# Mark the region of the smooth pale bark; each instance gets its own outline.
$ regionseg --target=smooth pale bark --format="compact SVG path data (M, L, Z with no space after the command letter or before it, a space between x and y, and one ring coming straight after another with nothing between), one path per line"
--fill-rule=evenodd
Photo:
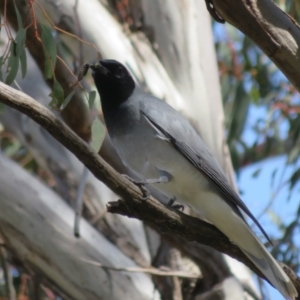
M41 272L58 287L74 299L86 300L91 299L95 300L102 299L152 299L153 293L153 285L149 276L138 273L124 273L104 270L86 263L81 259L87 259L100 262L104 265L127 268L137 266L134 262L123 254L85 221L82 221L81 226L82 237L78 239L73 236L73 224L74 214L71 208L63 202L61 198L38 180L34 178L22 168L2 155L0 155L0 203L1 207L0 214L0 230L9 248L26 264Z

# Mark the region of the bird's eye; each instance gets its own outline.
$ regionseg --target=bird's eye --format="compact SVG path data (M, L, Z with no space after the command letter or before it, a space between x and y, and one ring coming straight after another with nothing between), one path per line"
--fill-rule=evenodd
M116 72L115 75L117 78L122 78L124 75L123 68L119 67L118 68Z

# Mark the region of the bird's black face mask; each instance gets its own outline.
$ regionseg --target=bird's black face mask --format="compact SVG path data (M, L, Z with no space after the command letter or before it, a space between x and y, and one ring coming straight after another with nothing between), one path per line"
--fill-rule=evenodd
M96 87L100 95L102 105L103 109L108 110L116 109L119 105L126 101L130 96L132 94L135 87L135 82L131 75L124 65L114 60L101 60L98 62L92 62L88 65L93 71L93 75Z

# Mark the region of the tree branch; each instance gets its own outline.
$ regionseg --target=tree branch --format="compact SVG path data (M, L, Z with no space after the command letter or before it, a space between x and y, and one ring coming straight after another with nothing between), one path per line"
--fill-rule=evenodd
M299 92L300 90L300 58L299 54L300 36L300 27L294 19L283 11L271 0L240 0L236 1L226 0L214 0L213 2L218 14L229 23L236 27L253 40L287 77Z
M284 139L269 137L265 140L258 144L251 147L246 148L242 153L238 153L237 159L239 170L246 166L250 164L254 164L265 160L289 153L293 149L294 145L293 136L289 136Z
M246 265L261 277L265 278L261 273L241 251L238 247L231 243L228 238L212 225L198 219L168 208L152 197L145 201L141 192L134 184L119 174L112 168L84 142L49 110L27 95L8 86L0 82L0 102L16 109L30 117L43 127L69 150L100 180L112 190L124 199L116 202L110 202L108 206L108 212L117 213L145 221L152 227L161 233L171 238L175 235L189 241L196 241L202 244L209 246L234 258L240 261ZM300 292L300 285L295 283L296 287ZM287 274L294 271L289 269ZM296 278L292 278L294 283Z

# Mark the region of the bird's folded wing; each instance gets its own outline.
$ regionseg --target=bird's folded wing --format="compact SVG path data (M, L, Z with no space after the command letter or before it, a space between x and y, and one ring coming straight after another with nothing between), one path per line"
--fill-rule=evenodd
M214 184L224 196L224 200L230 201L231 206L233 205L239 207L243 211L251 218L261 231L270 243L272 244L269 237L260 224L250 211L227 181L227 179L222 175L210 164L208 160L203 157L200 152L193 149L172 132L172 134L169 132L159 124L159 121L155 120L145 112L141 111L142 113L148 120L157 131L163 133L165 137L169 140L178 151L180 153L193 164L196 168L207 176ZM168 127L172 126L168 122Z

